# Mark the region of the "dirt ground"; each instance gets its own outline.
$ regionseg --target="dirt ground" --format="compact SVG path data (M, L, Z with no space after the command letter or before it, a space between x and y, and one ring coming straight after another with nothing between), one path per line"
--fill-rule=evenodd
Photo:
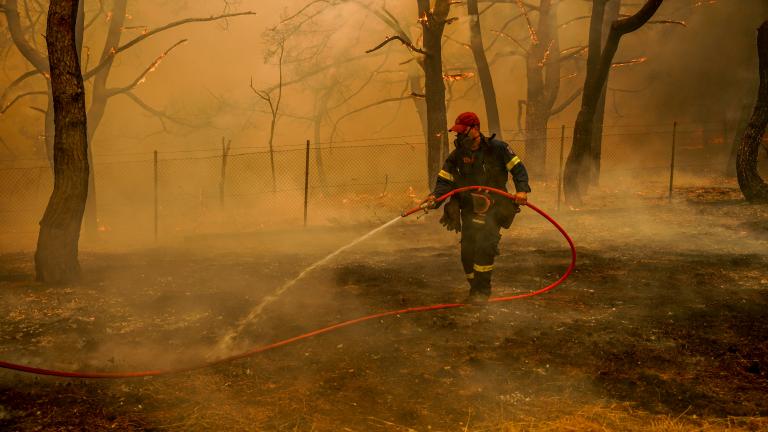
M575 239L579 252L576 272L564 285L542 296L498 304L384 318L292 344L252 357L188 373L153 378L93 381L42 377L0 370L0 430L258 430L275 431L768 430L768 206L745 204L734 186L682 189L671 204L657 194L620 195L604 189L584 209L553 214ZM211 349L262 299L316 261L371 228L356 226L276 232L198 236L155 247L123 251L87 250L82 253L83 281L67 287L45 287L34 283L31 252L0 255L0 360L70 370L140 370L191 365L226 354ZM293 336L322 326L379 311L462 300L467 291L458 258L458 237L442 230L435 215L397 224L337 257L288 289L239 335L233 351ZM568 265L568 247L556 231L532 211L525 211L504 235L494 277L494 296L530 291L554 281Z

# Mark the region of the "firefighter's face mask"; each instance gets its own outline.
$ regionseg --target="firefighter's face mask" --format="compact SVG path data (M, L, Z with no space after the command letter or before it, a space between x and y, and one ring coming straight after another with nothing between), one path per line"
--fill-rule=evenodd
M462 150L469 151L474 143L474 139L471 135L472 130L470 127L465 133L457 134L456 143L457 148Z

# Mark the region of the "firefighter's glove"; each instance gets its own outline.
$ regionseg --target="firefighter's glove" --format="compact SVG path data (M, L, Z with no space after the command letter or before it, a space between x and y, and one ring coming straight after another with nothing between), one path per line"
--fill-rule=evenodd
M446 229L450 231L461 232L461 218L460 205L458 199L451 198L448 202L444 207L443 215L440 220L440 222Z
M429 195L429 196L420 202L419 207L426 211L427 210L431 210L437 208L437 206L436 197L433 195Z
M520 212L520 208L518 204L509 199L503 198L498 201L496 205L496 221L499 226L506 229L510 228L511 225L516 215L516 214Z

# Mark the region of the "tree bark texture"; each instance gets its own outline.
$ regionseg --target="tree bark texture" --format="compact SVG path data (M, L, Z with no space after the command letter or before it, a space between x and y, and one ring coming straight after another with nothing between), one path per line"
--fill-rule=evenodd
M661 5L664 0L647 0L638 12L628 17L613 22L604 47L600 51L602 21L605 14L606 0L594 0L589 33L589 50L586 75L581 107L575 123L573 143L565 165L563 186L566 202L572 206L582 205L582 196L587 192L590 176L589 156L591 151L595 115L600 96L607 79L612 62L622 36L640 28L652 17Z
M741 190L745 198L751 202L768 202L768 186L761 177L757 168L757 159L760 145L768 124L768 20L759 27L757 40L760 81L757 100L749 123L743 135L736 159L737 178Z
M469 18L470 38L470 45L476 65L478 76L483 94L486 113L487 122L490 133L495 134L502 140L503 136L495 90L491 73L484 47L478 7L478 0L468 0L467 5Z
M603 136L606 100L608 83L608 78L603 86L596 110L595 115L590 155L590 184L596 187L599 183L601 164ZM611 24L619 18L621 4L621 0L612 0L607 3L604 16L602 28L602 40L600 50L604 46L606 38L610 31Z
M434 7L430 8L430 0L418 0L418 10L423 32L423 48L427 53L423 58L425 78L425 95L427 110L427 127L428 131L427 148L427 166L428 182L434 181L448 152L448 137L444 79L442 67L442 38L451 2L447 0L436 0Z
M84 88L75 39L76 20L78 5L78 0L52 0L49 7L46 34L54 109L55 134L54 141L54 189L40 224L40 230L35 257L36 275L38 281L49 283L63 283L72 281L79 276L78 247L80 230L87 194L89 166L87 156L87 128Z
M525 136L525 152L526 166L532 176L539 176L544 175L546 161L547 139L547 125L552 114L552 110L560 89L560 57L559 38L557 32L557 12L558 0L541 0L539 8L539 19L537 29L532 37L530 50L526 58L527 90Z

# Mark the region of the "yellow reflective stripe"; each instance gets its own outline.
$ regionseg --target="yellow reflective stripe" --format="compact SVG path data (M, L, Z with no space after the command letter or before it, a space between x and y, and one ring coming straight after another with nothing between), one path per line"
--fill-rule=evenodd
M470 280L473 279L474 279L474 273L468 273L470 274L466 274L466 279Z
M507 170L511 170L512 168L521 162L521 160L518 156L514 156L507 164L506 166Z
M438 174L438 176L443 178L449 181L453 182L454 180L454 176L448 172L444 170L441 170Z
M485 224L486 222L485 220L481 219L477 219L473 218L472 222L479 224Z
M482 265L474 264L473 269L477 272L489 272L493 270L494 266L492 265Z

